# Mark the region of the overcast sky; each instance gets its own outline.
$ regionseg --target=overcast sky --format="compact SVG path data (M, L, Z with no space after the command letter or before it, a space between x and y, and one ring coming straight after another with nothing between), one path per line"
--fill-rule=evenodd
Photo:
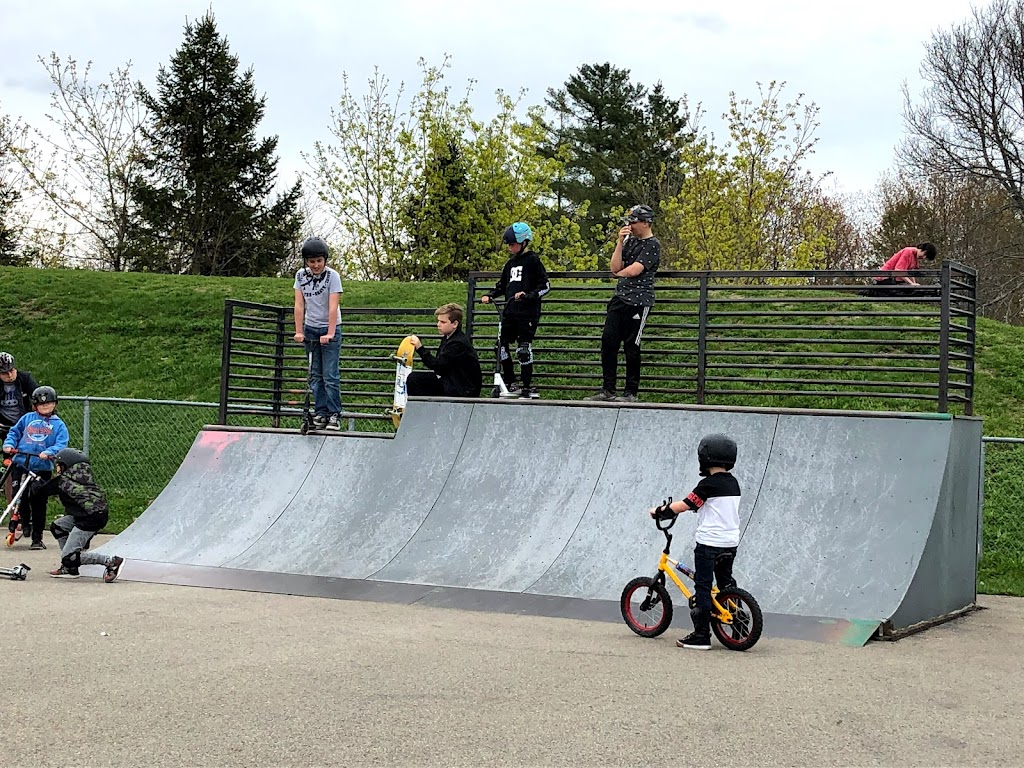
M359 94L376 65L393 81L419 84L418 57L440 64L445 52L453 57L447 80L460 95L469 77L477 80L473 104L480 118L493 114L493 90L528 88L527 103L541 103L547 88L560 86L581 64L606 62L631 70L633 81L649 85L661 79L669 95L703 103L712 130L721 137L720 114L727 108L729 92L756 99L758 82L786 81L785 96L803 94L821 107L818 149L808 166L817 173L834 172L832 188L846 192L869 190L893 162L894 149L903 133L901 84L907 80L915 93L925 44L933 32L968 19L973 5L965 0L862 0L855 2L740 0L725 3L648 0L625 2L558 0L487 2L378 0L354 3L349 0L0 0L0 111L44 127L51 83L37 59L52 52L84 62L92 60L96 79L130 60L135 76L152 90L158 66L167 64L183 40L183 24L213 9L218 28L244 67L253 66L257 90L268 98L261 135L278 135L283 181L306 167L300 155L319 139L328 139L329 111L338 101L344 71Z

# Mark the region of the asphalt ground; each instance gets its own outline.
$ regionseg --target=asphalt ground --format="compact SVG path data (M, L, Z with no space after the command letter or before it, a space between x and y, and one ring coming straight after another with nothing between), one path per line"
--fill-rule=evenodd
M51 580L45 572L56 565L55 548L33 553L20 546L0 552L0 567L25 562L34 569L24 583L0 579L0 628L7 645L7 668L0 691L0 720L4 725L1 766L639 766L643 765L856 766L1022 765L1021 711L1024 697L1024 599L983 596L984 610L898 642L874 642L863 648L767 637L748 653L677 650L674 634L646 641L617 624L137 583Z

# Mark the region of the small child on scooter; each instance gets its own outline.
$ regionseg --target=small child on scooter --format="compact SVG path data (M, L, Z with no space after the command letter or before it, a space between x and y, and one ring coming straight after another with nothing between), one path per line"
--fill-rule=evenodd
M720 591L736 586L732 571L740 536L740 523L739 512L741 493L739 483L730 471L735 465L738 451L736 442L724 434L710 434L701 439L697 451L701 480L685 499L676 501L664 508L655 506L648 512L653 517L692 511L698 514L694 551L696 607L690 611L695 631L676 642L678 647L700 650L711 650L712 581L716 583Z
M537 254L530 249L533 234L529 224L518 221L507 228L502 239L512 255L504 266L500 277L493 290L481 297L481 303L488 303L503 295L506 301L503 313L499 343L502 374L509 397L539 398L539 391L532 386L533 368L532 342L535 337L541 313L541 299L550 289L550 283L544 266ZM516 357L520 365L522 387L517 381L509 346L514 340L517 344Z
M34 390L31 396L33 411L22 416L10 429L3 443L3 453L15 454L12 462L11 475L13 491L15 494L28 473L33 471L43 483L52 477L52 457L69 443L69 434L65 424L56 413L58 398L54 388L47 386L40 386ZM31 537L30 549L35 550L47 549L42 540L46 521L46 498L32 494L30 489L24 494L30 498L22 500L21 508L29 511L28 515L21 514L22 520L28 519L30 526L22 525L23 531ZM15 527L10 527L11 532L15 532ZM10 526L18 525L11 521Z
M54 460L56 476L35 490L35 495L45 499L56 494L64 507L65 515L58 518L51 524L50 530L61 548L61 565L48 573L53 578L78 579L80 565L96 564L106 566L102 581L109 583L116 579L124 560L121 556L102 555L86 551L91 540L107 523L109 508L106 496L96 481L88 457L76 449L66 447L57 453Z

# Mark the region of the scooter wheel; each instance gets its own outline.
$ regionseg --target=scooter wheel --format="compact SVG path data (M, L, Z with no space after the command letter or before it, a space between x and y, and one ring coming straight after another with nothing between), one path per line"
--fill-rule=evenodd
M15 536L14 532L9 532L6 536L5 541L7 547L12 547L15 541Z

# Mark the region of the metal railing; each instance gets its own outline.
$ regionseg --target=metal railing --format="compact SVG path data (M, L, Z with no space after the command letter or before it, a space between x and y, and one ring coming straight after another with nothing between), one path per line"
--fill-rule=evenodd
M706 404L785 405L796 407L880 408L879 401L885 401L884 410L934 409L944 413L956 409L971 415L973 404L977 273L971 268L946 262L938 269L909 272L923 284L911 297L904 286L881 286L873 289L879 296L861 295L879 271L658 272L656 287L657 302L644 327L641 395L645 401L680 401ZM601 331L606 304L615 287L606 272L552 272L552 290L544 297L542 318L533 348L536 362L534 379L543 392L570 398L599 391ZM492 359L498 315L477 302L493 286L499 272L475 272L468 278L466 331L472 335L481 359Z
M646 401L826 408L959 411L973 413L976 272L948 262L939 269L913 272L925 285L911 298L901 286L875 289L889 295L880 297L859 295L876 271L659 272L656 304L644 328L641 397ZM241 417L261 417L273 427L298 427L306 383L306 360L302 346L292 340L292 308L232 300L225 302L219 421L226 425ZM615 287L605 272L550 272L554 289L544 298L542 322L534 346L536 382L546 398L577 399L601 387L600 345L605 306ZM394 380L393 354L400 340L409 333L435 338L433 307L416 308L342 308L340 371L342 402L349 429L386 430ZM497 314L477 301L493 285L498 273L471 273L467 287L466 332L473 338L485 372L493 366Z

